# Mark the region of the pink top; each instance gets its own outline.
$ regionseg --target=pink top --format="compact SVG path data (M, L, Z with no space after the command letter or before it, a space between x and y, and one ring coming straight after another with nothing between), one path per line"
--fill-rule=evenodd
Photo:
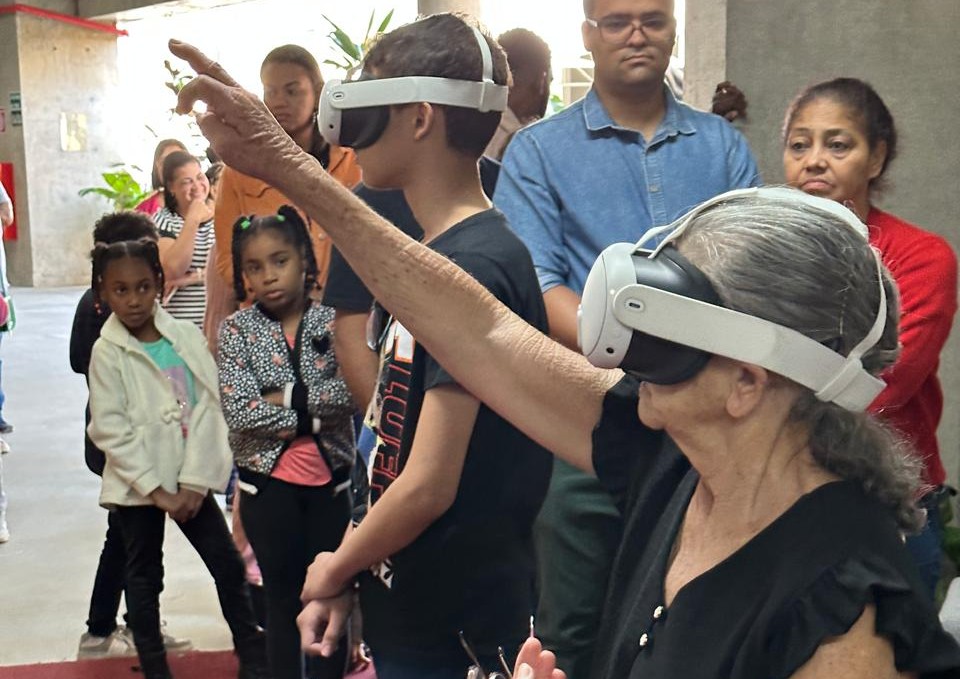
M292 484L304 486L322 486L327 484L333 479L329 467L320 452L315 440L312 436L303 436L294 440L282 454L272 472L270 476ZM289 346L293 347L296 338L286 335L286 340Z
M164 206L163 190L155 192L145 199L135 207L135 211L140 212L152 217Z

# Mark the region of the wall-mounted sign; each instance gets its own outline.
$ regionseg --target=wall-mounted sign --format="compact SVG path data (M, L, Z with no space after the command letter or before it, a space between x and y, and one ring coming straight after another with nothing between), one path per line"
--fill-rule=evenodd
M85 114L81 113L72 113L62 112L60 115L60 138L61 150L67 152L75 152L87 150L87 118Z
M10 120L12 126L22 126L22 101L20 92L10 92L9 95L11 122Z

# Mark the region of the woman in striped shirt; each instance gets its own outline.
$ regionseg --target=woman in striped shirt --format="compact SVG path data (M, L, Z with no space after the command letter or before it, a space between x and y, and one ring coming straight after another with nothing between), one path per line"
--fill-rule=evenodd
M214 243L213 216L214 208L208 180L196 158L185 152L178 151L167 156L163 165L164 207L156 214L155 219L160 237L160 257L167 283L164 293L164 306L174 317L191 321L202 329L206 302L205 271L208 254Z

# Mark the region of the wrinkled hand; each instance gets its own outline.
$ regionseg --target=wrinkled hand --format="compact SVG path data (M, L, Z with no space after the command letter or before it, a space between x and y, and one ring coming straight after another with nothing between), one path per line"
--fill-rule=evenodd
M514 679L566 679L566 675L563 671L556 668L556 659L553 652L543 650L540 641L534 636L525 641L518 654L513 673Z
M302 151L282 129L259 98L244 89L216 62L191 45L170 39L169 49L176 56L186 61L198 75L182 88L178 96L177 113L189 114L199 100L206 104L206 112L196 113L197 123L215 151L227 165L243 173L251 175L274 185L278 183L270 173L277 170L281 162L300 155Z
M353 605L353 592L345 592L336 597L311 601L303 609L297 618L297 624L300 631L302 650L308 654L330 657L335 653L346 628Z
M334 577L331 566L333 552L322 552L317 554L312 564L309 566L301 596L301 601L305 604L311 600L328 598L338 596L346 587L346 582Z
M737 119L746 117L747 101L745 95L736 85L729 81L725 81L718 84L716 87L712 102L712 112L725 118L731 122Z

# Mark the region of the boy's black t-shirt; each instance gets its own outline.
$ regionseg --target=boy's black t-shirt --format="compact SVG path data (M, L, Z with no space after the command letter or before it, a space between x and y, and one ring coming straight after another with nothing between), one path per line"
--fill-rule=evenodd
M369 312L374 298L362 281L352 270L335 246L332 250L327 282L324 288L323 304L338 310L354 312ZM369 188L361 183L355 190L355 194L367 203L370 208L402 230L406 234L416 240L421 240L423 231L412 212L401 190L378 190ZM478 163L481 182L485 193L492 201L500 169L499 162L483 156Z
M467 660L457 638L460 629L479 654L496 654L497 645L514 651L528 634L529 617L535 605L532 526L548 487L552 456L482 404L469 443L457 495L452 507L413 542L380 566L361 575L361 601L364 617L364 636L374 650L414 659ZM371 474L370 501L375 504L406 466L426 389L453 382L451 376L392 318L383 334L383 365L377 397L379 430ZM501 301L542 332L547 328L546 312L530 255L498 210L490 209L467 219L437 237L428 246L450 258L490 290Z

